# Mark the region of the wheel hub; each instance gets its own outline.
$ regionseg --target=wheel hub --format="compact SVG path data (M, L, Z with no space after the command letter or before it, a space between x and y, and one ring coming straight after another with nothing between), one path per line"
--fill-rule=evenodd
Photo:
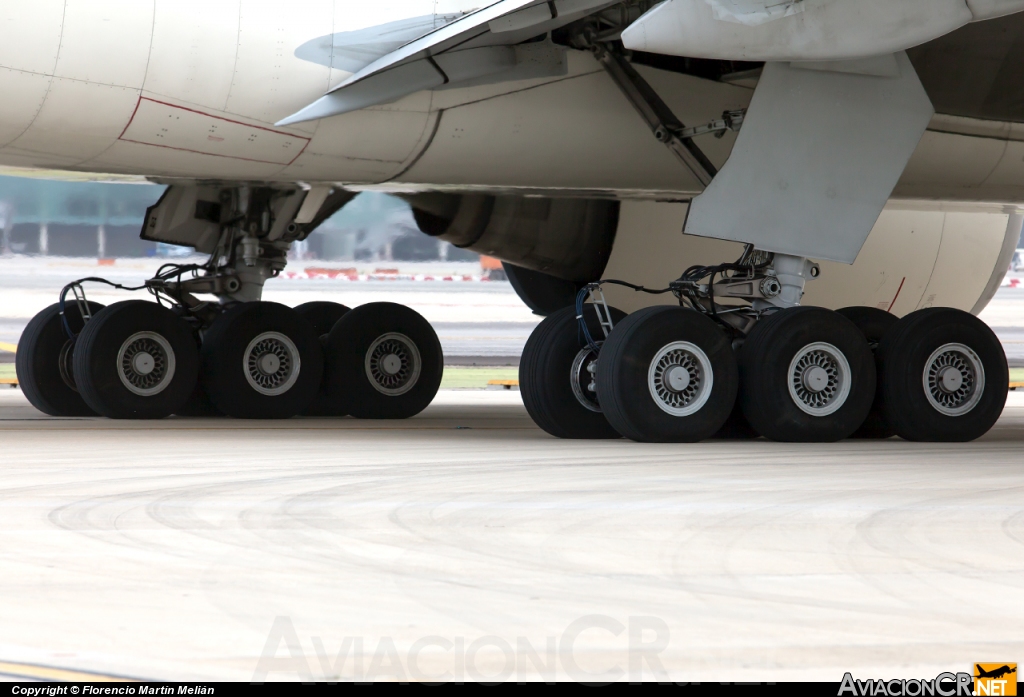
M692 381L691 374L687 368L680 365L671 367L667 372L667 385L670 390L679 393L686 391Z
M789 367L788 380L789 393L793 401L800 410L811 416L822 417L835 413L844 405L850 393L852 378L850 366L844 354L834 345L822 342L808 345L797 352Z
M977 405L984 391L985 379L984 367L976 353L964 344L945 344L935 350L926 362L923 374L923 384L926 396L931 406L941 413L948 416L961 416L973 410Z
M396 376L401 370L403 365L401 357L395 354L387 354L381 361L381 368L388 376Z
M281 364L281 360L276 353L268 353L264 354L257 359L257 364L258 368L263 374L268 376L276 374L280 370Z
M278 332L265 332L252 339L243 355L243 370L247 381L251 387L259 393L266 396L277 396L285 393L293 387L298 378L301 366L301 362L298 350L290 338Z
M123 385L134 394L146 397L158 394L168 387L174 375L175 367L175 354L166 338L154 332L140 332L132 335L122 344L117 356L118 375Z
M802 382L806 389L813 393L819 393L828 389L830 377L829 371L818 365L812 365L803 372Z
M370 383L377 391L389 396L398 396L411 390L418 382L422 369L422 363L419 351L415 343L408 337L399 333L388 333L377 338L370 346L366 354L365 371Z
M590 411L600 413L602 412L597 393L596 376L598 361L591 348L587 347L579 351L570 370L570 384L574 395L579 403ZM599 348L604 342L598 342Z
M154 371L156 367L156 360L152 355L145 351L141 351L132 358L132 367L135 372L143 376L148 375Z
M74 344L71 340L67 340L62 348L59 357L59 371L62 379L66 386L67 386L77 394L79 391L74 378L73 365L73 352Z
M939 379L938 384L939 388L948 394L953 394L960 390L966 379L964 373L958 368L950 367L946 367L939 372Z
M674 342L662 348L652 359L648 373L648 386L650 395L659 408L673 416L680 417L689 416L699 411L707 402L711 395L713 383L713 372L710 360L702 349L689 342Z

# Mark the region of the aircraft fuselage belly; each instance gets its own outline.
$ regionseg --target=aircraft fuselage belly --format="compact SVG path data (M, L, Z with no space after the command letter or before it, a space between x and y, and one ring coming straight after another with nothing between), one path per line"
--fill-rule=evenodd
M501 191L561 191L622 198L687 199L703 188L650 133L589 53L566 50L566 75L418 93L395 102L314 122L279 128L272 124L312 102L360 67L421 31L426 31L473 7L471 0L388 0L364 5L341 0L297 0L285 6L239 0L208 0L202 3L165 0L42 0L29 4L7 3L0 11L0 165L145 176L238 180L333 182L405 190L422 188ZM939 115L919 146L894 193L897 198L1024 204L1024 138L1015 124ZM751 88L640 66L640 71L686 124L701 123L750 102ZM735 136L705 138L700 144L718 167L729 157ZM1012 17L1000 21L1014 29L1021 21Z

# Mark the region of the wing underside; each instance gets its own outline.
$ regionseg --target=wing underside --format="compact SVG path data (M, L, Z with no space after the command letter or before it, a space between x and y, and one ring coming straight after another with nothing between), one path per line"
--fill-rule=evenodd
M484 8L456 19L380 57L356 72L321 98L298 112L278 122L281 126L323 118L397 100L416 91L560 75L565 69L560 49L544 43L534 46L525 42L614 4L614 0L500 0Z

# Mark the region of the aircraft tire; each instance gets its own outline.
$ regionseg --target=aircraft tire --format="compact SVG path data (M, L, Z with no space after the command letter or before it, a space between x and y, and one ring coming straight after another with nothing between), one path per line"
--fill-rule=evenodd
M816 307L795 307L782 310L760 321L749 334L740 354L740 402L744 414L756 431L770 440L789 442L832 442L848 438L861 426L870 410L876 390L876 371L873 356L864 336L854 323L836 312Z
M20 338L15 358L16 372L21 390L32 406L47 415L60 417L95 416L96 412L86 403L80 394L74 380L73 365L74 342L68 337L63 326L59 304L54 304L39 312L27 325ZM69 325L73 332L82 332L83 322L77 304L68 300L66 308ZM105 306L89 301L90 312L95 315Z
M335 324L328 336L326 365L329 399L354 417L368 419L401 419L416 416L432 402L439 388L443 372L443 353L435 331L422 316L410 308L395 303L375 302L352 309Z
M313 301L298 305L294 308L295 312L308 321L318 336L328 335L335 324L351 309L343 304L326 301Z
M338 303L326 301L313 301L298 305L293 310L309 322L317 335L326 360L327 340L329 333L335 324L351 309L346 306ZM326 371L324 371L319 391L314 397L310 405L303 413L308 416L331 416L342 417L347 413L343 404L339 401L331 400L328 394L328 384Z
M197 380L196 385L192 393L186 401L184 405L175 411L175 415L184 417L195 418L222 417L224 415L213 403L203 386L201 378Z
M969 442L987 433L999 418L1005 405L1009 378L1006 358L999 340L988 326L969 313L949 308L929 308L912 313L899 320L882 340L878 352L885 415L900 437L912 441L941 442Z
M726 422L734 406L738 387L738 374L735 355L729 338L723 330L710 319L692 310L662 306L646 308L630 315L617 325L602 348L598 368L597 384L602 406L609 423L623 436L639 442L696 442L712 437Z
M88 405L99 414L113 419L158 419L171 415L185 404L195 387L199 368L198 346L191 328L170 310L155 303L141 300L130 300L112 304L99 312L87 324L77 339L74 355L74 372L81 395Z
M285 419L299 414L309 407L319 388L323 372L323 353L314 330L307 321L290 308L276 303L264 302L250 302L233 306L215 320L205 335L201 355L201 376L203 387L218 410L231 417L253 419Z
M622 437L608 422L602 412L596 393L588 390L587 386L596 378L587 369L593 357L581 335L574 307L567 307L552 313L535 328L524 347L519 369L520 390L526 409L536 424L552 436L567 439L617 439ZM593 305L586 305L584 311L588 328L596 342L605 338ZM609 308L615 325L627 315L614 308Z
M863 306L853 306L836 311L853 322L864 335L873 354L876 354L876 373L879 377L881 373L877 360L877 348L883 336L898 320L896 316L884 310ZM882 401L882 390L880 385L876 385L876 395L870 411L861 427L853 434L852 438L865 439L887 439L896 435L895 431L884 415Z
M725 423L712 437L712 439L729 440L751 440L759 438L760 434L756 431L743 414L739 400L737 400L732 411Z

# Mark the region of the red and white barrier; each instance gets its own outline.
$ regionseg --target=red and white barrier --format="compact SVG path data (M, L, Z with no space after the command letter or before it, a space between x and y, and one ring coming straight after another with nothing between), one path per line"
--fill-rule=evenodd
M357 269L344 268L308 267L300 271L285 271L278 277L286 279L300 280L307 279L326 279L351 282L382 281L453 282L490 282L490 278L484 275L470 275L466 274L454 275L407 274L389 270L378 270L372 273L360 273Z

